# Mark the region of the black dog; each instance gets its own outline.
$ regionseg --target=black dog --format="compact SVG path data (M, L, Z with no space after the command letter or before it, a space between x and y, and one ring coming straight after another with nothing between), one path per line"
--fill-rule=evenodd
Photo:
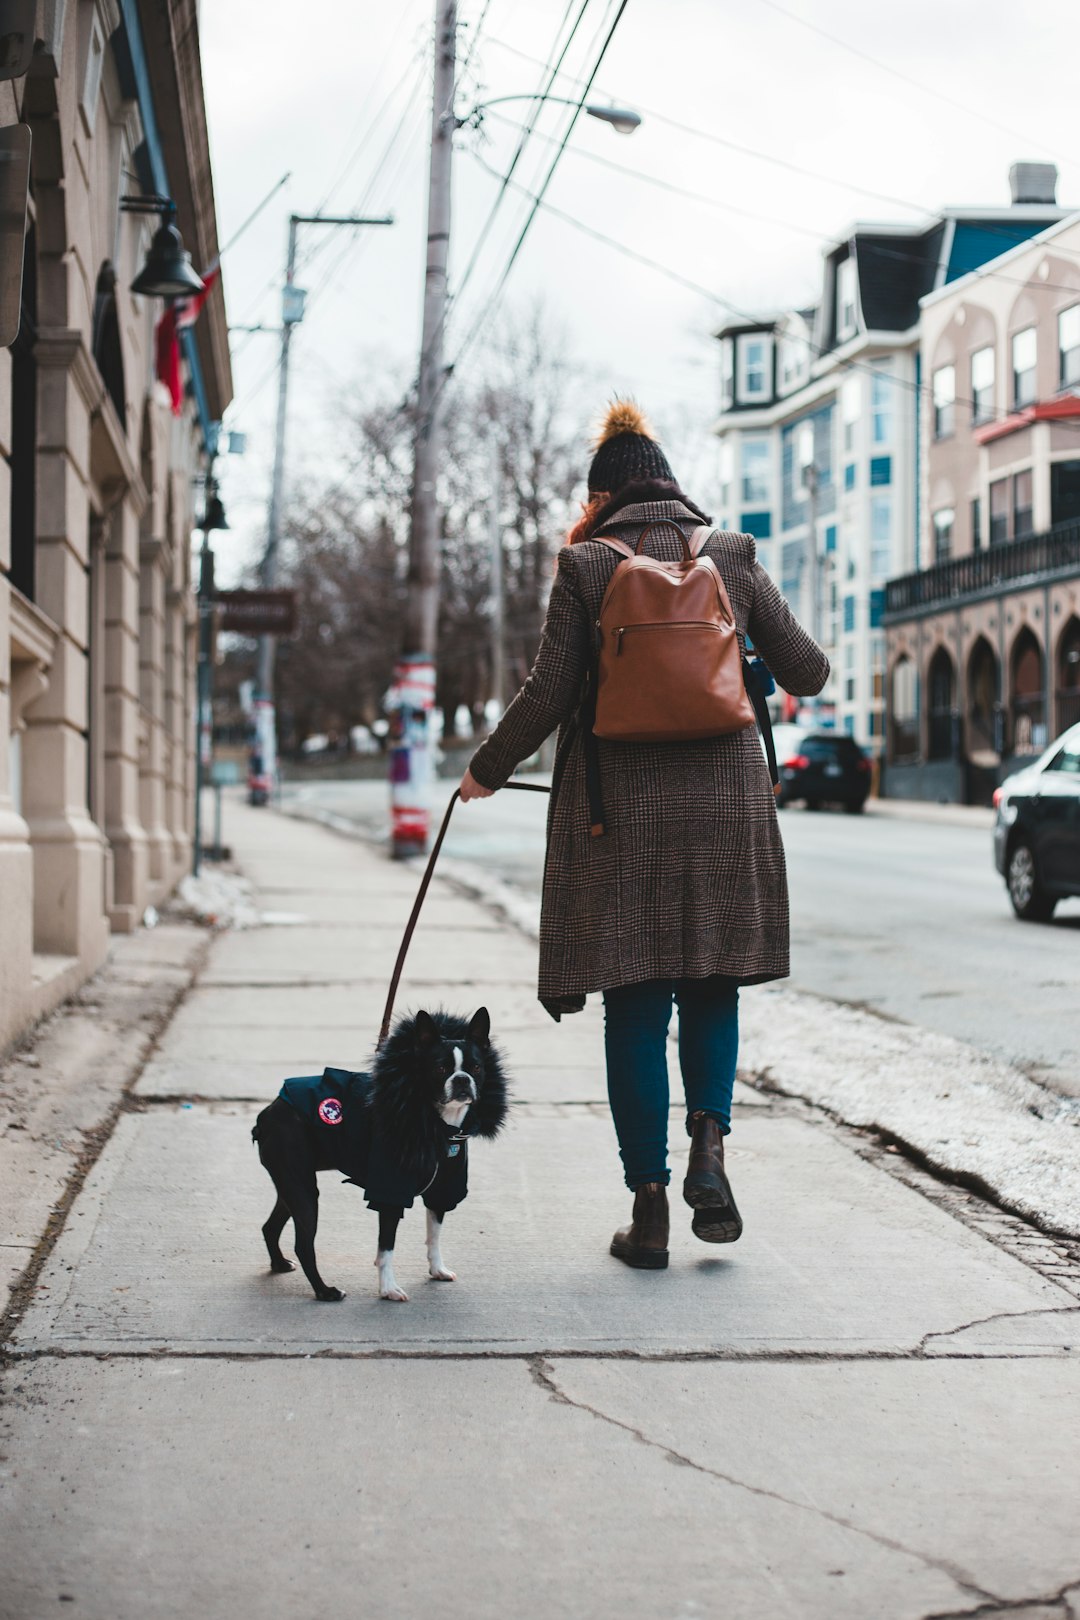
M287 1220L293 1219L295 1254L319 1301L342 1300L344 1292L323 1282L317 1267L314 1243L318 1217L317 1171L336 1169L365 1191L366 1203L379 1214L378 1272L380 1297L398 1302L408 1299L393 1275L393 1254L397 1224L418 1195L427 1209L427 1247L430 1276L440 1280L456 1280L441 1260L440 1243L442 1219L466 1197L469 1137L495 1138L506 1120L507 1086L499 1052L489 1041L490 1019L483 1007L469 1021L441 1012L401 1019L368 1074L327 1068L322 1075L286 1080L278 1097L260 1113L251 1135L277 1191L277 1202L262 1229L274 1273L296 1269L281 1253L280 1237Z

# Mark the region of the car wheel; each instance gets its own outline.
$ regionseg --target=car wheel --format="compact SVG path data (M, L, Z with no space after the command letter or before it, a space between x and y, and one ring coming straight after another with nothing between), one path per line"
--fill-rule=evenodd
M865 801L860 800L856 801L849 801L845 802L844 808L847 814L861 814L864 810Z
M820 800L808 798L805 801L805 809L810 812L817 812L820 808Z
M1046 894L1039 883L1034 855L1030 845L1022 841L1015 844L1007 859L1006 881L1011 902L1016 915L1024 920L1046 921L1052 916L1055 900Z

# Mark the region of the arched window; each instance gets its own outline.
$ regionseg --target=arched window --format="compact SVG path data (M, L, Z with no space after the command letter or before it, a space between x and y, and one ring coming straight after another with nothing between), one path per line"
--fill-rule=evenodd
M989 765L998 763L1002 745L1000 716L1000 679L997 658L987 638L981 635L974 644L968 662L967 687L967 756L977 765Z
M890 684L889 717L889 759L895 762L917 758L919 747L917 681L914 663L908 655L903 654L893 667Z
M1066 625L1058 642L1056 731L1057 735L1080 721L1080 618L1073 614Z
M1012 749L1015 754L1038 753L1046 744L1046 730L1044 661L1041 647L1033 632L1026 625L1018 634L1014 643L1010 662L1011 682Z
M123 360L116 296L116 271L111 261L105 260L101 266L96 283L92 333L92 351L108 393L115 407L122 427L126 430L126 399Z
M941 760L954 758L955 670L951 656L944 647L938 647L931 660L928 673L928 759Z

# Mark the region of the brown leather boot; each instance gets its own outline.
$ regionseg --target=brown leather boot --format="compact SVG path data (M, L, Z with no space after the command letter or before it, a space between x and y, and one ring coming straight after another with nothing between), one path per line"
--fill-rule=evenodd
M610 1247L611 1254L631 1266L646 1269L665 1269L668 1265L669 1214L666 1185L651 1182L635 1189L632 1224L615 1232Z
M703 1241L717 1243L736 1241L742 1234L743 1226L724 1167L723 1133L718 1122L710 1116L696 1114L694 1118L688 1172L684 1181L683 1191L684 1201L695 1210L691 1229Z

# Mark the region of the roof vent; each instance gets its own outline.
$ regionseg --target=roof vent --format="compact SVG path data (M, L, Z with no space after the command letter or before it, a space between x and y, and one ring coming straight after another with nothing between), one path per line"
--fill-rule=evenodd
M1058 171L1055 164L1039 162L1017 162L1012 165L1009 172L1012 205L1029 204L1055 205Z

